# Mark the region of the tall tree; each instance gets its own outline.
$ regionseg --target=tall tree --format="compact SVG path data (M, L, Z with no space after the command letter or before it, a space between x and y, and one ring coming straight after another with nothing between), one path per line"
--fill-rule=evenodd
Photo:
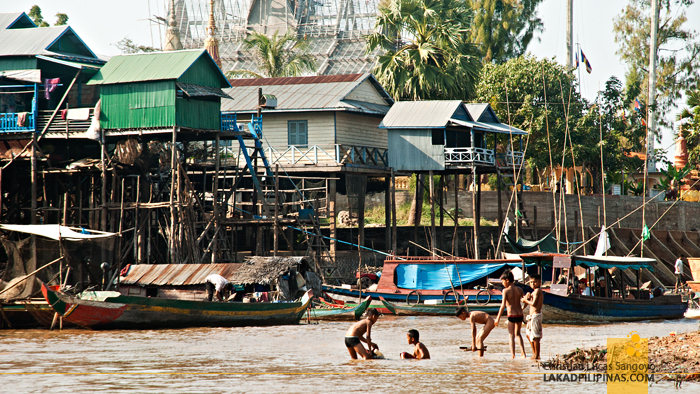
M143 53L160 52L160 49L148 46L140 45L135 43L127 37L117 42L116 46L122 53L126 54Z
M232 77L273 78L278 77L294 77L306 74L312 74L316 72L316 62L314 57L307 53L308 43L304 40L300 40L292 30L280 36L276 31L271 37L257 32L252 33L244 42L244 48L253 50L260 71L256 72L249 70L235 70L227 72L227 76Z
M695 168L700 167L700 89L696 88L685 93L687 98L686 103L688 107L684 108L678 116L679 120L683 121L682 126L683 136L686 140L686 144L688 152L688 162Z
M697 32L686 26L687 18L686 13L687 9L695 0L660 0L660 11L657 48L657 94L656 103L657 114L669 113L682 92L698 82L698 69L700 65L700 43L697 39ZM617 53L629 66L630 70L640 82L641 92L644 98L648 97L648 72L650 45L651 17L651 0L630 0L628 4L614 21L615 39L619 46ZM666 126L670 126L670 119L661 115L658 122ZM640 101L647 101L640 97Z
M489 63L484 66L477 89L476 102L489 102L502 121L529 132L528 162L533 168L542 169L550 165L550 151L554 166L561 165L563 155L568 146L564 138L568 126L576 140L576 132L573 128L587 105L577 92L575 78L572 73L566 71L564 66L550 59L539 60L530 55L512 59L500 65ZM572 166L571 154L567 151L565 158L565 166Z
M400 100L453 99L469 99L473 94L481 64L477 47L469 41L469 32L473 18L473 11L466 2L458 0L391 0L380 3L375 33L369 35L366 53L370 53L379 47L386 51L379 56L374 72L378 79L394 98Z
M62 13L58 13L55 15L57 19L55 25L56 26L61 26L66 25L69 18L67 15L67 14Z
M474 20L470 33L470 40L477 44L485 62L503 63L509 59L523 55L526 51L529 44L536 34L543 31L543 24L537 13L537 8L543 0L468 0L475 13Z
M41 8L37 5L33 5L35 6L32 6L28 15L38 27L48 27L50 26L48 22L44 21L42 14Z

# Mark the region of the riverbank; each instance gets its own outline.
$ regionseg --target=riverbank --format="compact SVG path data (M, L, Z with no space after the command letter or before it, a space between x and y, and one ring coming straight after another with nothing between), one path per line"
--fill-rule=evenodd
M663 375L658 380L700 381L700 331L693 331L680 334L673 332L666 336L660 337L655 336L648 339L649 361L649 371ZM542 364L547 368L571 371L603 371L607 363L608 350L606 346L597 346L586 349L577 349L567 354L554 356Z

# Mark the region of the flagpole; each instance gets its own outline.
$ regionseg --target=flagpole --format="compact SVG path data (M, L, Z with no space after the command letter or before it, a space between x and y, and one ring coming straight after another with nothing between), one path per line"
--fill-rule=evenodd
M576 53L577 59L577 65L578 77L579 95L581 95L581 84L580 69L579 63L578 61L580 52L581 52L579 43L577 43L577 49Z

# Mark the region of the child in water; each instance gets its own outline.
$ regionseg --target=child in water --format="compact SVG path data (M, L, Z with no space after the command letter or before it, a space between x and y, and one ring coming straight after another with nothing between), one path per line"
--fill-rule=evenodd
M371 342L371 329L378 319L380 313L374 308L367 309L366 317L352 325L348 330L345 337L345 344L352 359L357 359L358 353L364 360L373 359L374 357L374 351L379 349L375 343ZM369 348L365 349L361 342L366 343Z
M414 329L410 329L407 334L407 340L408 344L416 345L414 347L413 355L409 353L405 352L400 354L401 359L430 359L430 355L428 350L426 346L419 341L419 332Z

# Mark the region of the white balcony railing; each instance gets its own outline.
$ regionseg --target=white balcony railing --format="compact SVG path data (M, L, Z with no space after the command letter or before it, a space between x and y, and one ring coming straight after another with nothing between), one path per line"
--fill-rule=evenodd
M489 149L468 147L464 147L460 148L444 148L445 156L445 163L454 165L473 164L479 164L493 166L496 164L494 151Z
M320 163L330 164L331 163L344 165L348 164L384 167L388 167L388 149L350 145L336 144L322 147L318 145L314 145L306 147L290 146L281 151L272 147L268 147L263 150L266 157L270 165L279 164L283 166L306 165L316 165ZM227 157L238 157L239 147L235 146L222 147L221 154ZM248 148L248 154L252 156L254 149L252 148ZM245 161L241 153L239 160Z
M503 153L497 153L497 160L499 167L517 167L521 166L524 160L524 152L516 151L509 152Z

